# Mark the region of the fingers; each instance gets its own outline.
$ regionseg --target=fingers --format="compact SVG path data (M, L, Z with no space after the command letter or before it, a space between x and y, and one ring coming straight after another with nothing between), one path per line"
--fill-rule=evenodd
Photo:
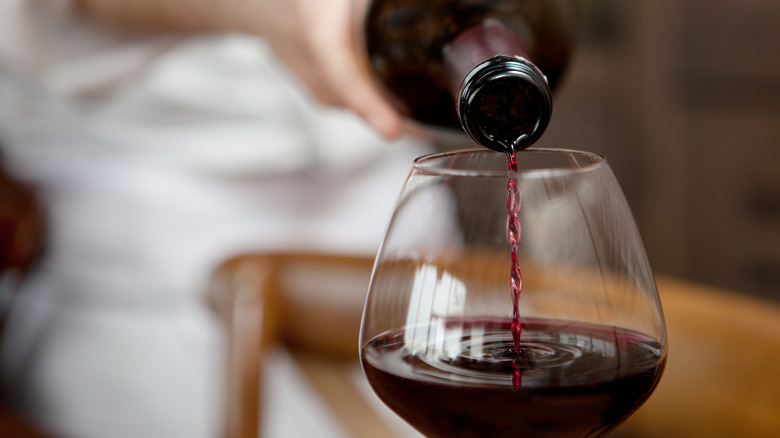
M346 71L343 76L345 80L336 86L345 87L340 90L345 97L347 106L352 109L383 135L388 138L394 138L401 134L402 126L402 117L379 90L369 71L366 63L361 62L355 50L349 50L344 53L345 59L343 65Z
M345 61L342 66L344 70L340 80L333 84L344 98L345 106L354 111L381 134L387 138L391 139L400 135L402 128L402 122L401 117L378 90L373 82L357 61L354 59L350 61ZM344 57L350 57L346 53Z
M352 3L348 0L339 0L328 3L318 0L317 3L328 6L314 13L317 8L312 6L311 12L317 15L309 17L309 38L314 64L304 75L308 76L309 85L315 95L323 102L347 107L360 116L383 136L389 139L399 136L402 131L402 117L390 104L377 88L366 66L360 58L352 37Z

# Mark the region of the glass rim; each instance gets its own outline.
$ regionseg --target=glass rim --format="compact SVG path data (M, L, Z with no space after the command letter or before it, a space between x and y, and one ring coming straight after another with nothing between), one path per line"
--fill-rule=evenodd
M413 160L413 170L423 172L429 175L452 176L501 177L505 177L510 173L508 169L474 169L451 167L436 167L429 163L459 156L483 154L492 155L507 155L504 153L485 148L469 148L423 155ZM564 175L569 175L587 172L599 169L607 164L606 158L599 154L574 149L560 148L538 148L532 147L518 152L518 161L522 160L522 154L535 153L574 157L578 156L592 161L578 166L546 166L529 169L521 169L514 173L519 177L526 177ZM576 164L578 160L571 161Z

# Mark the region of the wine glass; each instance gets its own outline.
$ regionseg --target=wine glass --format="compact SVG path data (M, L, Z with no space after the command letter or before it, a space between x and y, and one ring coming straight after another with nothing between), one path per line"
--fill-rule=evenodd
M516 153L517 165L513 169L507 155L489 150L469 150L425 156L416 160L398 200L377 256L364 310L360 336L360 355L363 369L376 395L403 419L428 437L601 437L624 420L647 399L659 381L666 361L666 330L660 302L644 248L624 196L605 158L590 153L557 149L529 149Z

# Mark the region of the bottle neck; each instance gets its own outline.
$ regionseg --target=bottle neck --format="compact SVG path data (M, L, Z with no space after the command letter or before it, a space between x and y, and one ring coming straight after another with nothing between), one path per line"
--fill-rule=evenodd
M480 144L491 149L508 153L528 147L541 137L549 122L552 110L552 96L546 78L538 68L528 60L525 47L521 38L497 21L488 21L482 25L471 28L462 33L450 44L445 52L445 78L456 103L458 116L465 132Z

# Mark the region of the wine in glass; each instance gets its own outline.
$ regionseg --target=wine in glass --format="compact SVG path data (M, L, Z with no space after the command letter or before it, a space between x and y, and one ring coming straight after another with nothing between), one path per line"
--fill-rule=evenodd
M517 162L507 167L507 154L482 149L431 155L417 159L400 195L377 256L364 311L360 337L360 361L374 391L386 405L427 437L601 437L624 420L648 398L660 379L666 359L666 334L662 309L643 245L624 197L606 161L598 155L570 150L528 149L511 154Z

